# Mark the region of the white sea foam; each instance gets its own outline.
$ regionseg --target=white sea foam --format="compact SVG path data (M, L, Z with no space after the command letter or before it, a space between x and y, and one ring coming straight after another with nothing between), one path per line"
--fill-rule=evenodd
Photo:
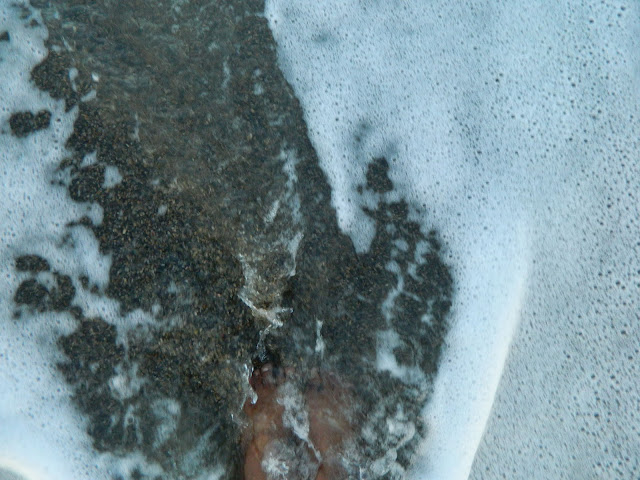
M486 467L512 478L576 478L561 460L569 455L589 465L592 452L578 447L586 440L592 450L605 435L582 439L575 411L552 398L571 399L576 387L589 388L579 376L582 367L603 376L610 371L629 373L617 351L621 342L629 347L640 335L631 305L637 305L638 272L638 151L640 72L638 36L638 5L560 2L417 1L361 2L356 0L298 1L267 0L265 12L278 45L279 62L302 104L310 136L332 188L332 199L341 229L350 235L358 251L367 250L375 225L360 210L373 200L358 193L356 185L365 183L366 164L374 158L386 155L397 191L416 206L426 206L427 214L418 219L426 228L437 227L444 238L447 262L452 266L457 287L452 312L453 326L448 336L433 399L424 412L431 429L415 477L427 479L467 479L490 411L509 349L521 316L525 326L515 341L519 348L495 414L509 419L495 422L498 450L487 440L472 476L482 479ZM629 443L616 451L640 451L631 431L633 420L618 407L610 419ZM611 289L597 274L604 264L628 290ZM530 462L525 469L511 441L513 430L528 449ZM609 338L597 333L608 322L626 324L626 338L612 332ZM576 365L559 373L543 365L559 363L570 350ZM519 423L528 400L536 403L537 415L525 425ZM543 435L536 422L547 415L565 423L562 430L546 419ZM638 386L626 381L625 406L638 394ZM548 454L542 464L533 445L543 443ZM598 469L598 477L615 478L614 470ZM613 296L593 295L583 284ZM577 342L576 322L587 341ZM595 351L600 360L595 367L588 357ZM566 455L550 460L557 447ZM546 371L554 380L538 377L538 371Z
M103 188L107 189L112 187L118 184L122 181L122 177L118 170L118 168L114 166L107 166L105 170Z

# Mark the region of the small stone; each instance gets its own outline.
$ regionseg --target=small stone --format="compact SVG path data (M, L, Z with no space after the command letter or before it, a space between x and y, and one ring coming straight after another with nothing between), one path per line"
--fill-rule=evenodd
M36 273L49 270L50 266L47 260L37 255L24 255L16 258L15 266L17 271Z
M14 296L15 303L21 305L28 305L39 310L44 310L45 302L46 298L49 294L48 290L34 279L30 279L21 283Z
M25 137L36 131L48 128L50 124L51 116L51 112L43 109L34 115L33 113L28 111L15 113L10 117L9 122L13 134L17 137Z

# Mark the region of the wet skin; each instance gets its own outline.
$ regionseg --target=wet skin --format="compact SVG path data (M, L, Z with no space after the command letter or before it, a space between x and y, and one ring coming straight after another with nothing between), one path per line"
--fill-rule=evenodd
M286 383L297 381L295 372L279 369L267 364L253 371L250 382L258 397L256 403L246 402L244 409L250 421L245 434L244 480L271 480L282 476L267 474L263 469L275 448L281 448L296 444L303 450L302 454L294 451L291 458L301 459L308 458L308 464L304 468L286 476L292 480L338 480L348 478L341 462L341 455L344 451L345 444L352 436L353 426L347 406L354 405L348 388L342 384L336 376L329 373L314 371L302 387L304 403L308 416L309 429L308 440L298 438L291 428L284 425L283 418L286 409L279 400ZM282 465L283 469L296 470L292 465Z

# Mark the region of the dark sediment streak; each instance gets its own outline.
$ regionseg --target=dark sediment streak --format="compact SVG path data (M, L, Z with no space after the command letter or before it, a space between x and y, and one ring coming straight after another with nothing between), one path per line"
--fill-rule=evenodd
M59 166L72 180L66 185L73 200L101 204L105 217L99 226L84 217L68 228L90 228L99 240L102 252L113 255L109 285L103 293L85 279L77 279L82 288L120 301L123 314L138 308L155 314L155 324L126 330L120 343L116 327L99 318L87 318L73 302L74 291L56 302L51 292L40 290L34 277L16 291L17 315L36 310L68 310L77 318L78 330L58 342L68 360L59 367L75 389L76 404L90 419L89 431L98 450L122 455L137 449L162 466L168 478L194 478L198 469L226 465L228 478L238 477L241 408L247 381L242 367L267 352L301 372L319 363L350 381L362 404L363 426L373 433L359 438L362 465L367 466L395 447L399 467L406 467L425 428L418 414L429 395L444 335L451 298L451 276L440 258L436 232L425 232L409 218L409 204L384 200L391 186L386 159L372 161L364 188L380 196L379 208L367 212L377 227L370 251L357 255L349 238L338 229L329 186L308 138L300 105L277 66L276 47L264 17L262 2L189 2L177 8L146 2L56 2L57 17L47 2L33 2L43 13L49 32L50 55L31 73L37 85L79 112L67 147L72 154ZM393 328L400 340L393 352L399 365L422 371L425 384L409 384L375 368L378 332ZM406 442L386 432L386 418L398 416L398 405L418 434ZM109 383L116 374L134 371L145 381L126 398L117 396ZM167 401L180 407L171 437L158 442L158 432L166 420ZM103 185L106 166L116 166L123 180L109 189ZM277 311L283 325L260 337L269 323L259 311ZM326 353L321 357L315 350L319 320ZM388 306L383 305L402 277L404 290ZM199 451L199 468L184 460L189 452ZM96 152L97 163L82 166L84 156ZM284 169L287 162L294 168L298 180ZM390 468L388 479L402 475ZM68 75L72 66L78 72L74 79ZM147 478L141 469L132 478ZM95 89L96 99L84 97ZM297 251L290 246L301 238Z

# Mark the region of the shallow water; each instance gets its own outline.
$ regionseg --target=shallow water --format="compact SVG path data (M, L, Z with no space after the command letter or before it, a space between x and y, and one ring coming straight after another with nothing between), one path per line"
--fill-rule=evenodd
M637 5L511 5L423 3L234 1L33 2L0 2L0 307L0 468L28 478L183 479L242 478L245 402L251 400L250 370L267 362L297 372L283 400L290 425L306 415L303 390L318 367L348 385L356 428L344 461L350 478L494 478L506 473L511 478L636 478L640 449L636 429L639 266L637 262L638 110ZM306 442L302 423L292 430Z

